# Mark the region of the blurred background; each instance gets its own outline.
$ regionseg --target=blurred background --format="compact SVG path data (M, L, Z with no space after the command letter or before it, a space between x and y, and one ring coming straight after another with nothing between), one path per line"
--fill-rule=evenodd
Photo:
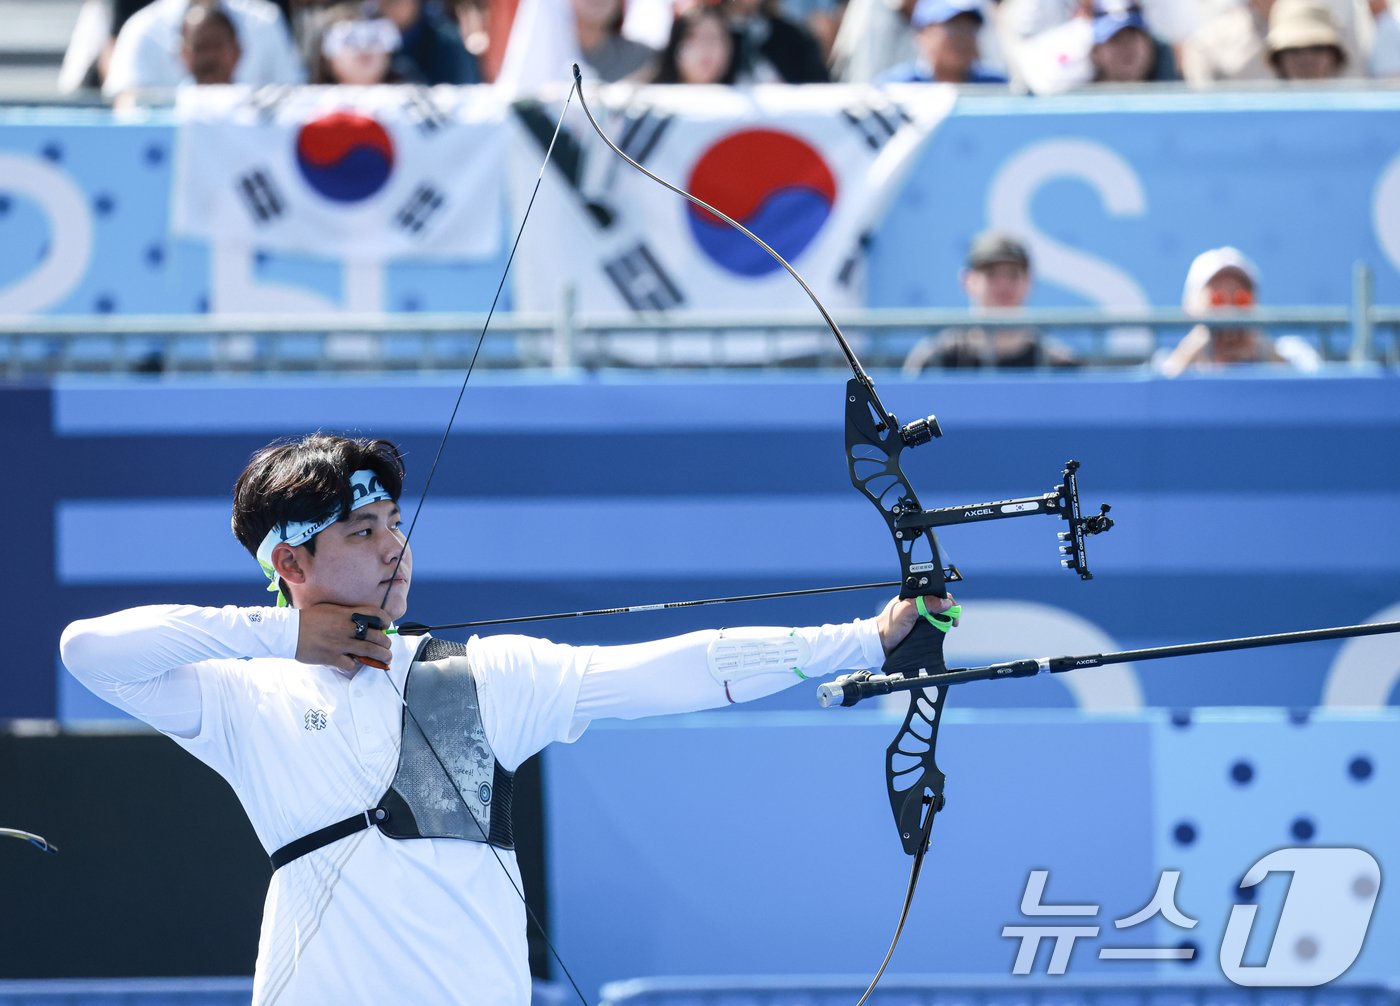
M1109 502L1117 527L1089 541L1090 582L1059 568L1055 522L1035 518L944 530L966 617L947 645L954 666L1400 618L1400 26L1385 0L1155 0L1147 3L939 0L519 0L322 4L260 0L0 0L0 420L27 503L13 497L4 608L19 617L0 690L0 826L43 835L60 853L0 845L0 1003L247 1003L267 862L227 785L167 741L89 695L59 664L58 636L69 621L144 603L265 604L262 575L228 532L230 485L252 452L275 438L317 429L392 437L406 449L412 508L468 367L472 374L418 531L413 620L435 623L893 579L898 566L884 529L850 487L841 453L846 357L797 283L743 237L632 170L600 143L569 86L579 62L589 108L626 153L754 229L810 281L903 421L937 413L945 434L903 462L926 508L1043 494L1077 458L1086 508ZM1400 910L1383 877L1400 859L1400 643L1378 636L955 687L938 749L948 794L903 941L877 1002L958 1004L1397 1003ZM527 895L590 1001L634 1004L853 1003L889 945L908 872L882 788L883 754L904 715L899 701L823 710L808 683L758 703L698 716L597 725L525 767L515 810ZM539 633L567 643L621 643L719 625L820 623L873 615L885 598L877 591L544 624ZM1057 975L1048 935L1027 965L1024 927L1084 926ZM532 932L538 1002L569 1002L562 974ZM1333 902L1289 900L1324 861L1335 863ZM1175 911L1122 927L1173 877ZM1259 910L1243 949L1221 944L1243 906ZM1370 914L1365 945L1338 949L1341 921ZM1048 871L1041 916L1026 912L1033 871Z

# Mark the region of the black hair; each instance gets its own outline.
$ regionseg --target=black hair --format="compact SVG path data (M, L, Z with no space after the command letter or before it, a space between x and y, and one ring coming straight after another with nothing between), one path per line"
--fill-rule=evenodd
M661 84L673 84L681 82L678 63L678 53L691 28L703 18L710 17L717 19L731 38L731 55L723 76L717 83L731 85L735 83L737 78L739 45L723 14L717 7L702 5L693 8L673 20L670 37L659 58L653 82Z
M235 483L231 524L234 535L254 557L265 536L275 525L289 521L317 521L335 510L341 520L348 516L354 499L350 479L357 470L371 470L394 501L401 496L405 470L399 446L386 439L349 438L316 432L298 439L276 441L255 453ZM278 587L290 601L289 587L279 579ZM309 553L314 554L314 538L306 544Z

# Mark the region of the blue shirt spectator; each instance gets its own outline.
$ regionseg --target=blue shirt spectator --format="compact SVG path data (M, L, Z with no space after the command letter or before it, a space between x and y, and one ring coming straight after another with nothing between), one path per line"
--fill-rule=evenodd
M877 78L877 83L941 82L959 84L1006 84L1007 78L979 65L978 33L984 22L979 0L918 0L911 17L911 25L915 32L919 56L914 60L894 67Z

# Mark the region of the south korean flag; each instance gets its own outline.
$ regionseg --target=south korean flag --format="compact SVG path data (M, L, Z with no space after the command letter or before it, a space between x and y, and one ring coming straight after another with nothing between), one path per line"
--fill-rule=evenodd
M177 103L178 141L171 225L176 234L224 244L364 261L406 257L481 260L498 252L502 230L500 183L505 163L504 107L489 88L335 88L250 90L244 87L201 87L182 90Z
M930 134L952 107L954 89L928 86L906 89L688 86L590 91L590 104L606 132L633 159L747 226L794 266L833 311L864 305L864 246ZM570 295L580 315L766 314L815 315L810 300L775 260L730 225L651 181L606 149L581 116L571 115L561 133L521 245L513 281L518 310L553 311ZM580 341L581 362L603 365L810 362L836 349L829 332L771 332L718 340L710 333L675 333L664 339L625 333ZM522 215L553 131L559 103L521 102L514 109L509 171L513 214Z

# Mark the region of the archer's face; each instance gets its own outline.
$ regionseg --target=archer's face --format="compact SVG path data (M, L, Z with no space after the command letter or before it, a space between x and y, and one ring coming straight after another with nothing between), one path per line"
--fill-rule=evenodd
M303 547L296 550L307 579L295 592L299 607L321 602L330 602L347 605L365 604L382 606L395 622L406 613L412 566L412 550L404 551L402 563L395 572L395 563L404 544L399 507L393 501L380 501L353 511L347 519L336 522L316 536L316 553L310 556Z

